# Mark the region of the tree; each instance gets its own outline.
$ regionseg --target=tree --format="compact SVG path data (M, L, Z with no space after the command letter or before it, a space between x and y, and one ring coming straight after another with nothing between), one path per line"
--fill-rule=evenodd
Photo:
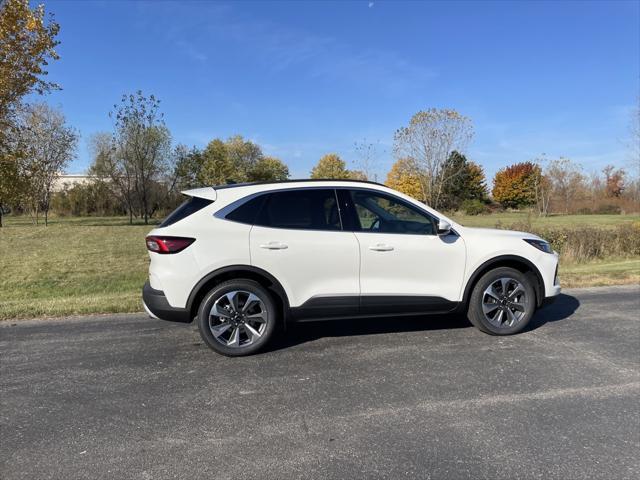
M227 148L224 142L219 139L213 139L206 147L202 153L202 167L198 177L201 184L206 185L223 185L230 181L235 175L238 180L242 181L242 178L238 179L239 173L228 154Z
M59 42L55 39L59 31L59 25L53 21L52 15L46 22L44 6L40 5L32 10L28 0L3 0L0 4L0 151L6 150L7 134L12 128L15 114L23 97L33 92L42 94L58 87L55 83L45 81L42 77L47 75L46 67L49 61L59 59L55 49Z
M19 200L21 193L25 191L26 180L21 173L19 165L19 159L13 156L5 155L0 162L0 227L3 227L3 215L10 205L15 205Z
M622 169L616 169L613 165L608 165L603 170L605 177L605 193L607 197L613 197L615 198L620 197L625 189L625 176L626 172Z
M580 192L584 191L585 187L585 178L579 165L564 157L558 159L552 160L547 167L544 176L548 179L552 191L552 195L559 199L563 206L564 213L569 213L573 203Z
M289 172L287 165L277 158L265 156L260 146L250 141L246 140L241 135L235 135L224 141L220 139L215 139L210 142L202 153L201 169L198 175L199 183L206 185L221 185L232 182L236 183L240 182L261 181L284 180L288 178Z
M172 188L170 190L176 189L180 191L201 186L203 185L200 180L204 159L202 152L195 147L189 149L186 145L178 144L174 149L173 153L175 166L173 176Z
M421 180L413 167L412 163L409 159L401 158L396 161L388 173L386 178L385 185L412 197L420 201L424 201L422 184Z
M31 93L43 94L58 87L55 83L45 81L42 77L47 75L46 67L49 61L58 59L55 48L59 42L55 40L60 28L51 15L46 22L44 7L41 5L32 10L28 0L1 0L0 5L0 228L2 224L2 215L9 204L16 204L24 194L28 185L21 163L25 158L25 152L18 150L20 144L17 140L20 133L18 115L23 97Z
M37 103L24 108L21 132L20 136L25 153L23 167L28 179L29 186L27 198L31 212L35 213L35 220L37 225L39 208L43 210L45 217L45 225L48 225L48 213L50 208L52 188L56 179L74 156L78 140L78 134L73 128L67 125L64 115L58 110L54 109L43 103Z
M453 151L443 166L445 172L443 176L446 180L443 185L440 203L442 208L446 209L455 210L459 209L463 202L469 200L485 201L487 194L486 180L482 167L475 163L468 161L464 155L456 151Z
M261 149L257 144L245 139L240 135L236 135L229 138L225 143L226 150L229 160L233 166L235 178L230 179L239 182L243 182L248 180L250 176L250 172L254 169L259 161L264 157Z
M473 136L471 121L454 110L433 108L426 111L421 111L415 114L411 119L408 126L402 127L395 132L394 139L394 152L397 158L408 158L420 179L424 197L428 204L437 209L441 198L444 186L452 176L457 176L460 172L445 168L446 161L454 151L463 152L466 146Z
M507 208L518 208L533 205L536 201L536 185L540 183L540 178L542 175L541 167L531 162L524 162L512 165L502 169L497 172L494 178L494 184L492 192L493 198Z
M166 188L157 188L161 184L168 185L170 176L173 171L170 134L164 123L163 116L159 109L159 100L153 95L147 97L140 90L134 94L123 95L120 105L114 105L114 109L109 115L114 121L114 131L110 139L103 134L94 138L95 159L91 171L100 177L109 178L112 185L126 205L131 223L135 214L143 218L146 224L160 205L167 192Z
M351 172L346 168L345 162L335 153L331 153L323 156L312 170L310 177L313 179L351 179Z
M368 181L369 178L365 172L361 170L348 170L349 178L349 179L359 181Z
M535 203L537 207L539 216L547 216L549 209L552 192L552 185L549 179L546 175L540 175L538 176L534 176L533 185L535 196Z
M374 178L374 171L376 170L377 164L379 146L380 142L374 143L368 142L366 138L361 141L354 143L355 150L357 155L357 159L355 164L359 171L362 172L363 180Z
M273 157L265 156L260 158L249 172L248 179L250 181L282 181L288 179L289 175L289 170L286 164L285 164L280 160Z
M91 139L91 147L94 159L89 171L90 174L96 176L99 182L109 184L115 196L117 197L129 216L130 223L133 223L133 218L135 210L134 189L134 172L130 165L124 161L123 156L118 154L116 143L112 134L101 132L93 135Z

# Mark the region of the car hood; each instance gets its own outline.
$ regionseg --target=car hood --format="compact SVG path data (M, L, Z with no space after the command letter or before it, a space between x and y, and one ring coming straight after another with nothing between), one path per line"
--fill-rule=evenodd
M523 238L544 240L536 235L530 233L519 231L498 229L469 227L463 227L463 231L468 234L484 238L504 238L508 237L515 238Z

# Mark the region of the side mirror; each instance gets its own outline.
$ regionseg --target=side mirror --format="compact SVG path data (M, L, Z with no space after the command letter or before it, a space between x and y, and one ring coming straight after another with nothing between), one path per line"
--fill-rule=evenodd
M440 219L438 223L438 232L437 230L438 235L445 236L449 234L452 228L451 224L447 221L443 219Z

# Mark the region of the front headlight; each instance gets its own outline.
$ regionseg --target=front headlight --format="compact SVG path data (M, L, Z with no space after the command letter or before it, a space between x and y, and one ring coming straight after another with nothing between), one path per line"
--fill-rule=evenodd
M538 249L546 253L553 253L553 249L551 247L549 243L543 240L533 239L522 239L526 242Z

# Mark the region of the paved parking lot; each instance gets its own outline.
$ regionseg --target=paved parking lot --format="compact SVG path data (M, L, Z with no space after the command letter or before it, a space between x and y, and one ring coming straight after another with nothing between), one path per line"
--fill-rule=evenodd
M194 327L166 323L137 315L6 322L0 325L1 422L0 475L2 479L155 478L287 479L292 478L505 478L640 478L640 290L637 286L569 291L554 305L538 313L530 331L510 338L490 337L475 330L461 318L442 317L335 322L295 326L266 353L236 360L216 355L203 345Z

